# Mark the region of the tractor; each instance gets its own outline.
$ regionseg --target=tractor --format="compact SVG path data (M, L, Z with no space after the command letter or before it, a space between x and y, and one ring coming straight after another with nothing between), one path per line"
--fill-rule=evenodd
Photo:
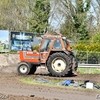
M51 75L54 76L58 77L65 76L67 74L73 74L73 72L77 70L78 64L75 56L74 55L73 51L72 51L68 41L67 38L68 37L65 37L61 34L57 32L56 31L57 35L45 34L41 37L43 38L38 51L34 50L30 51L20 51L20 64L19 62L17 70L19 74L24 75L30 74L34 74L38 66L41 66L43 63L46 67L47 65L47 68Z

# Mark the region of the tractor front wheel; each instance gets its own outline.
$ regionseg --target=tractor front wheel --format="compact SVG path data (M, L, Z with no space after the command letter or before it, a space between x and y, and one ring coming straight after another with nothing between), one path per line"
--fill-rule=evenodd
M19 63L17 70L19 74L24 75L26 75L30 73L30 71L31 65L25 62L20 62L22 63Z

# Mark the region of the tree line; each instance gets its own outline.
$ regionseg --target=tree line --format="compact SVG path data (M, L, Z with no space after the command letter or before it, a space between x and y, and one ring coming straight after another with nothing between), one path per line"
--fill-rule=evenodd
M95 35L100 32L100 0L20 0L0 0L0 30L20 31L29 32L44 33L51 32L54 30L56 30L60 32L65 36L66 36L71 40L72 40L76 42L84 42L89 41L90 43L93 39L94 40Z
M50 9L50 1L44 0L20 0L22 1L18 0L0 0L0 30L4 30L17 31L36 32L41 33L45 31L46 32L48 24L49 15Z

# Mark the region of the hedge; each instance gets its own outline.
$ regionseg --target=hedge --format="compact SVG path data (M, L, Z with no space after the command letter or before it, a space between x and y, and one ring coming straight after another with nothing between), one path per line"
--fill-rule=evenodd
M89 51L100 52L100 44L98 43L92 43L88 45L80 43L80 44L75 45L77 46L73 45L71 46L75 48L79 51Z
M34 50L38 51L40 46L41 45L35 45L33 46L33 50Z
M82 43L78 44L76 46L74 45L71 46L78 50L79 52L77 52L76 56L78 61L78 62L82 62L82 63L84 62L84 63L88 63L88 64L97 64L100 63L100 53L95 53L95 52L100 52L100 44L99 43L91 43L90 45L82 44ZM87 52L80 52L80 51L88 51L88 60L87 60ZM74 49L73 49L74 50ZM88 61L88 62L87 62Z

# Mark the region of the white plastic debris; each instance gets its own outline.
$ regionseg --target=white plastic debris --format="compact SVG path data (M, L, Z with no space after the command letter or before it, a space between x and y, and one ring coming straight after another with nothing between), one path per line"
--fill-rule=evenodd
M86 83L86 88L89 89L93 89L93 83L89 82Z

